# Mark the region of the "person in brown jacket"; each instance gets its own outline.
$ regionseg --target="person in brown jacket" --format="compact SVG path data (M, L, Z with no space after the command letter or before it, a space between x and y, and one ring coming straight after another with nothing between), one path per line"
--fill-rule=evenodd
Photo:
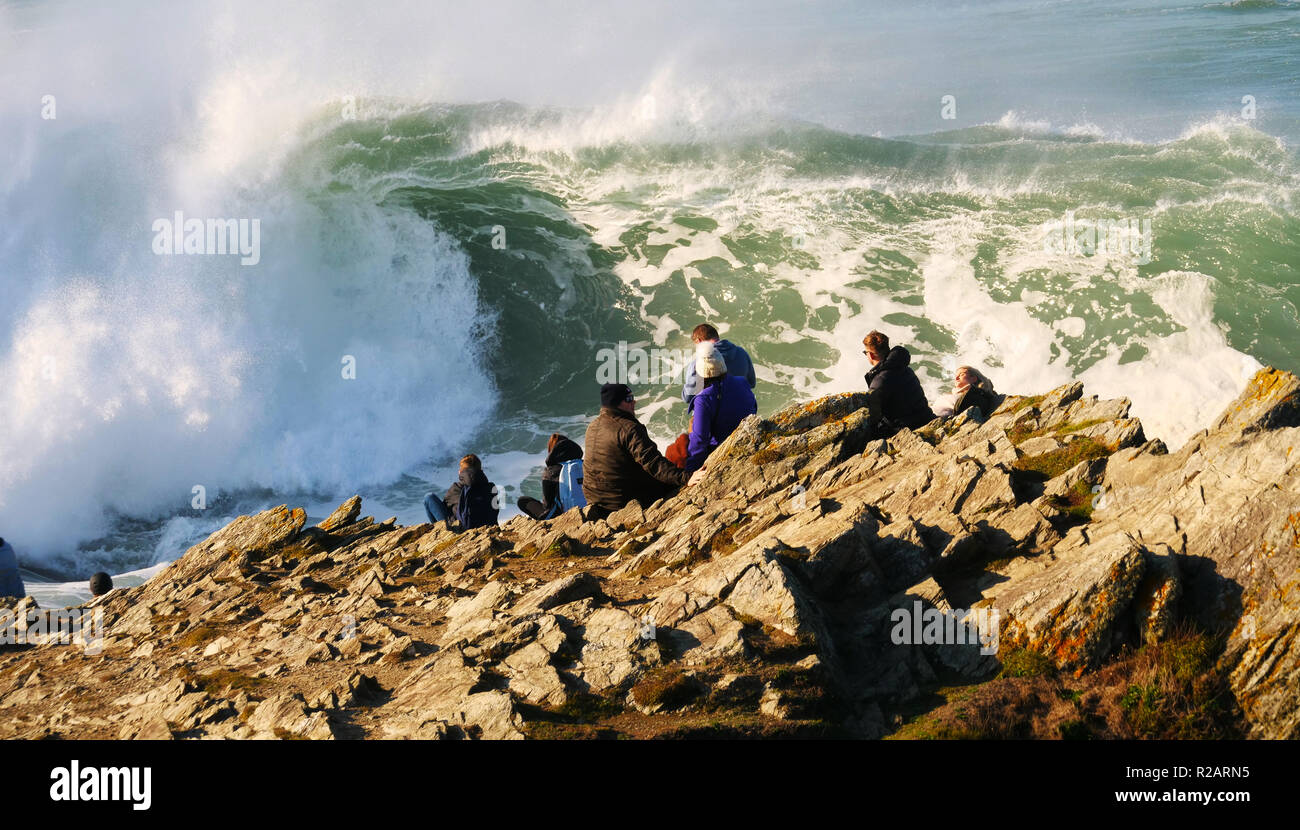
M600 519L636 500L644 507L688 484L689 474L668 461L650 438L646 428L635 416L635 399L630 389L624 384L604 384L601 390L601 411L588 427L584 442L584 472L583 491L589 504L588 520Z

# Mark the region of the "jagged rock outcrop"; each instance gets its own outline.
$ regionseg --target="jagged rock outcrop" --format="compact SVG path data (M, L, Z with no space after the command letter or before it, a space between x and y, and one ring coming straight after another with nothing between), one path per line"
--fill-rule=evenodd
M1170 638L1179 625L1194 625L1227 641L1217 658L1250 735L1300 737L1300 380L1265 369L1214 425L1174 453L1145 436L1127 401L1087 398L1078 382L1037 397L1007 397L988 418L974 411L884 440L870 438L863 394L835 395L744 422L710 459L706 479L665 501L629 507L593 523L576 510L544 523L523 518L457 535L440 524L405 527L363 516L356 496L313 527L302 510L282 506L238 519L193 548L144 586L111 592L86 608L103 614L105 636L96 655L70 645L0 645L0 736L291 738L518 738L527 736L698 734L881 736L891 729L888 714L945 681L987 681L1011 653L1031 653L1071 676L1085 678L1121 653ZM12 604L5 612L21 628L35 610Z

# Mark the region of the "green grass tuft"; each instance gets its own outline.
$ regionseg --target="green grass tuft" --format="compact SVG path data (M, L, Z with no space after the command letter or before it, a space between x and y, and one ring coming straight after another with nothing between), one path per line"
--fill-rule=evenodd
M1217 668L1216 661L1223 648L1222 640L1205 634L1183 632L1168 640L1144 646L1138 653L1143 663L1142 671L1134 673L1137 681L1129 686L1120 700L1125 719L1137 737L1153 739L1198 739L1235 737L1234 701L1226 675Z
M1071 519L1077 522L1086 522L1091 520L1093 509L1092 505L1094 496L1091 485L1088 481L1080 479L1064 496L1053 496L1049 500L1052 505L1060 509Z
M1048 657L1038 652L1027 649L1017 649L1008 654L1002 661L1002 669L998 677L1028 677L1051 676L1056 673L1056 667Z
M1046 481L1069 470L1081 462L1108 457L1116 450L1089 437L1080 437L1055 450L1032 456L1025 456L1015 461L1013 466L1020 471L1040 476Z
M653 669L631 688L632 699L639 705L645 707L657 705L667 709L678 708L698 696L701 690L699 684L692 678L685 675L679 667L670 666Z

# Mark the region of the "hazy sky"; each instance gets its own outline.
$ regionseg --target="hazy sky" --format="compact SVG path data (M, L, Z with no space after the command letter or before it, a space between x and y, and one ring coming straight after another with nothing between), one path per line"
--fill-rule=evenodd
M1238 9L1216 4L1138 0L995 0L978 3L848 0L659 0L652 2L335 2L295 4L239 1L222 3L69 2L0 4L0 70L6 98L54 88L120 112L155 109L159 99L179 108L199 106L218 78L239 74L270 97L330 97L336 90L457 101L503 100L582 107L654 91L659 97L694 94L807 119L848 131L889 135L924 132L997 120L1009 111L1059 127L1090 123L1139 138L1166 137L1199 120L1239 111L1242 95L1253 95L1261 102L1260 128L1293 136L1300 106L1300 6ZM956 123L939 121L939 99L949 93L959 101Z

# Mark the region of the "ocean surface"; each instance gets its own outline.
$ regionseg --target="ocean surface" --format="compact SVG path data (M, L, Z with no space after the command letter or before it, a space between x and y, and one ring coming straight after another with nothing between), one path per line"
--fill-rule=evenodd
M131 584L237 515L288 502L318 520L355 492L375 517L423 522L422 496L451 482L457 457L475 451L503 493L503 520L521 494L538 496L546 437L557 430L581 441L610 350L688 349L693 326L709 320L754 357L760 413L821 394L863 388L862 336L877 327L908 348L931 400L948 391L957 365L980 366L1002 392L1034 394L1079 377L1091 395L1130 398L1148 433L1174 448L1208 424L1261 364L1300 372L1300 155L1300 4L1283 2L811 2L659 2L620 9L597 3L321 3L306 11L255 3L0 2L0 483L0 534L14 544L39 600L60 605L83 599L88 575L103 568ZM156 221L186 217L259 221L256 264L228 254L159 254ZM636 377L640 413L662 446L684 427L685 410L670 372Z

